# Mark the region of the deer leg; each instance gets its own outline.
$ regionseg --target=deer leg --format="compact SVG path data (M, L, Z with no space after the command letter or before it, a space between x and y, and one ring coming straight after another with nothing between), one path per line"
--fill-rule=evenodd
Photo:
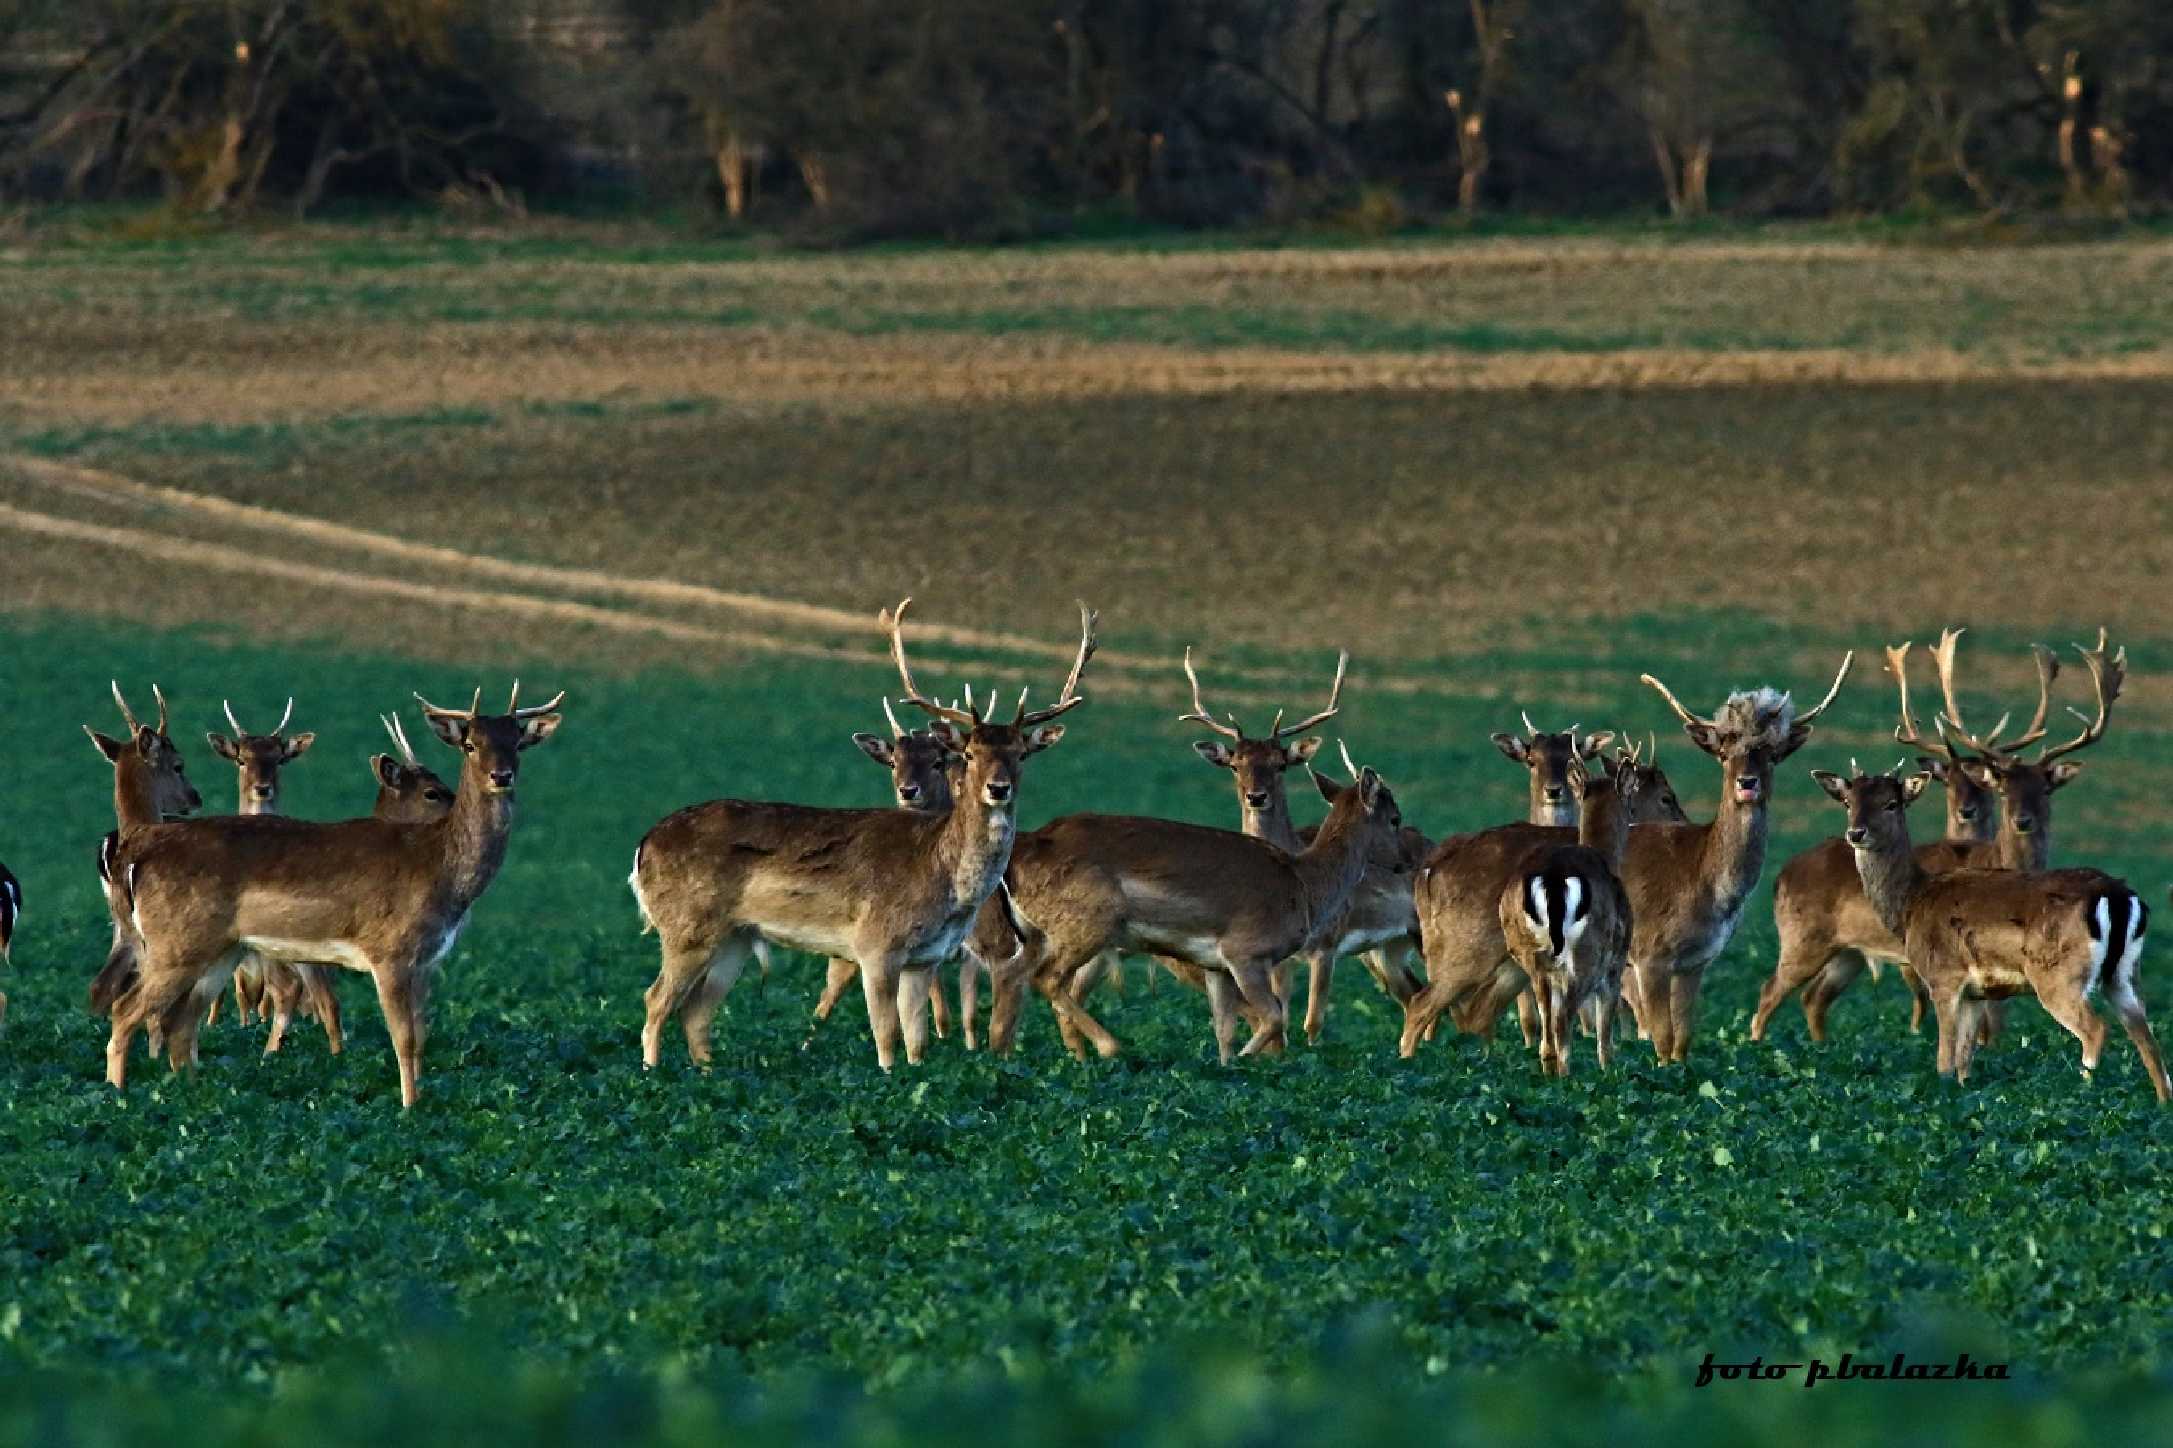
M827 961L825 982L816 1004L803 1049L813 1040L816 1027L825 1021L845 994L856 983L860 968L851 960L833 957Z
M951 1029L952 1015L941 983L940 963L928 969L929 1003L931 1007L934 1033L938 1039L947 1039Z
M372 971L380 1006L396 1056L400 1080L403 1109L412 1109L419 1099L420 1051L419 1013L415 1006L413 982L406 971L383 966Z
M1603 985L1594 998L1595 1051L1600 1070L1605 1073L1612 1065L1616 1013L1620 991L1607 988Z
M329 1055L338 1056L343 1052L344 1042L341 1009L330 969L315 965L297 968L303 973L303 980L314 1008L314 1013L326 1032Z
M1827 941L1792 937L1784 926L1778 960L1772 973L1763 986L1750 1028L1750 1039L1762 1042L1771 1016L1788 996L1802 989L1819 974L1832 950Z
M913 1065L919 1065L924 1058L929 1034L930 989L933 976L933 967L903 969L899 971L896 1002L903 1033L907 1062Z
M713 1022L718 1011L740 977L752 952L752 940L744 934L736 934L727 938L710 956L706 968L683 997L680 1007L680 1021L691 1059L696 1066L705 1067L710 1063Z
M1565 981L1556 983L1549 1004L1549 1032L1552 1038L1554 1060L1553 1074L1566 1078L1570 1073L1570 1058L1573 1040L1572 1023L1575 1017L1571 984Z
M272 1018L272 1030L265 1049L266 1054L276 1053L282 1044L302 995L303 985L296 968L279 962L268 962L264 967L264 1001Z
M2107 1027L2079 988L2072 988L2063 984L2039 992L2040 1002L2053 1019L2075 1036L2082 1046L2082 1070L2086 1076L2095 1072L2107 1033ZM1972 1035L1967 1049L1974 1051L1975 1041Z
M1942 1077L1952 1076L1954 1068L1956 1031L1962 1010L1961 988L1957 984L1953 989L1934 994L1933 1001L1937 1025L1937 1072Z
M1421 1040L1430 1039L1436 1024L1457 998L1462 988L1459 980L1447 971L1435 972L1427 985L1405 1002L1405 1022L1399 1043L1399 1056L1406 1059L1412 1056Z
M2003 1000L1985 1001L1985 1008L1980 1015L1979 1028L1979 1046L1991 1045L2003 1031L2007 1012L2007 1002Z
M1813 978L1803 992L1802 1006L1812 1041L1822 1043L1826 1040L1826 1018L1834 1001L1862 975L1867 967L1867 961L1859 951L1843 951L1835 954Z
M1924 1016L1931 1006L1931 996L1920 975L1906 962L1900 962L1897 967L1900 978L1911 993L1912 1003L1909 1031L1913 1034L1919 1033Z
M965 1047L970 1051L978 1049L977 1030L978 987L979 977L986 969L970 949L962 952L957 969L957 985L959 1000L959 1010Z
M1079 962L1064 970L1048 972L1043 977L1051 984L1046 996L1056 1015L1067 1046L1075 1056L1084 1058L1084 1044L1091 1044L1098 1055L1106 1059L1121 1053L1121 1045L1081 1002L1082 991L1077 988L1077 978L1091 962Z
M662 963L659 974L645 993L646 1016L642 1036L644 1069L653 1069L660 1061L662 1031L666 1022L678 1012L687 995L704 976L718 948L708 941L697 943L665 938L662 948Z
M1213 1029L1220 1064L1228 1066L1233 1058L1235 1040L1239 1025L1238 1003L1240 995L1237 985L1225 971L1212 971L1205 974L1204 985L1212 1013Z
M898 989L901 972L893 956L871 954L860 966L863 992L880 1068L887 1072L893 1069L901 1030L898 1009Z
M1984 1007L1984 1002L1964 995L1959 1002L1955 1023L1955 1042L1953 1058L1954 1074L1958 1083L1966 1084L1976 1049L1979 1026ZM2092 1012L2088 1014L2091 1023L2098 1026L2098 1038L2102 1041L2103 1027ZM2086 1048L2086 1054L2095 1055Z
M1322 947L1308 956L1308 999L1303 1029L1309 1046L1317 1045L1324 1025L1328 999L1332 986L1335 958L1331 947Z
M2139 1055L2160 1103L2173 1102L2173 1081L2169 1081L2168 1071L2148 1019L2143 1002L2129 980L2116 981L2110 998L2127 1034Z
M1701 965L1697 970L1677 973L1672 976L1669 1009L1672 1033L1673 1060L1678 1063L1686 1062L1694 1021L1696 1004L1701 990L1704 969Z
M1514 1000L1521 1034L1527 1048L1531 1048L1544 1026L1543 1012L1533 995L1527 990L1519 993Z
M1460 1028L1479 1035L1484 1040L1491 1043L1501 1015L1513 1000L1524 999L1530 988L1530 979L1519 965L1506 958L1496 964L1490 978L1483 986L1458 1022ZM1540 1019L1534 1001L1533 1034L1527 1037L1527 1044L1535 1043Z
M982 964L989 970L992 1001L988 1038L989 1050L994 1054L1007 1054L1014 1046L1027 983L1039 964L1037 956L1045 947L1045 942L1022 946L1016 956L998 965Z
M1240 993L1251 1007L1266 1018L1240 1052L1241 1057L1262 1053L1278 1054L1284 1049L1286 1025L1285 997L1274 990L1273 965L1255 961L1240 963L1231 969L1230 974Z

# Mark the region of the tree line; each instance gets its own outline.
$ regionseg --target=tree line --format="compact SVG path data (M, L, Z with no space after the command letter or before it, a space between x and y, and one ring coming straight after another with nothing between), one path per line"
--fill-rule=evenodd
M2125 215L2173 201L2173 4L2149 0L168 0L0 0L0 196L155 196L204 214L281 207L304 213L341 197L456 196L515 210L535 196L633 188L654 201L697 200L750 223L850 235L1033 235L1111 211L1198 227L1339 217L1384 228L1439 213L1832 215L1947 210Z

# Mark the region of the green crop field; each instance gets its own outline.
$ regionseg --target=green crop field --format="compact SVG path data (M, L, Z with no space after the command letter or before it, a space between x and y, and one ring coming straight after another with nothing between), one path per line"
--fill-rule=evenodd
M1610 249L1602 277L1572 241L1261 253L1091 251L784 259L607 237L540 245L328 231L144 247L70 233L12 256L1 416L1 853L26 893L0 1052L9 1169L0 1180L0 1432L13 1442L326 1437L844 1441L1261 1442L1358 1434L1635 1443L1910 1432L1930 1441L2164 1441L2173 1398L2173 1136L2121 1034L2086 1082L2072 1038L2026 1001L1965 1090L1939 1080L1894 978L1859 984L1816 1047L1791 1004L1759 1045L1747 1019L1775 955L1771 877L1841 820L1807 770L1893 764L1893 693L1877 649L1960 623L1971 720L2029 704L2028 647L2114 630L2132 670L2110 732L2058 804L2057 856L2118 871L2162 908L2173 861L2160 803L2173 788L2173 376L2159 243L1969 260L1820 240ZM849 742L896 684L873 615L910 592L924 685L1058 685L1082 596L1102 610L1104 647L1063 743L1025 768L1022 823L1089 808L1235 824L1229 779L1193 755L1178 650L1197 643L1211 699L1246 712L1316 708L1340 645L1355 652L1338 735L1434 837L1521 815L1525 780L1486 740L1517 720L1650 732L1693 817L1712 814L1720 782L1637 675L1655 672L1696 708L1766 683L1815 698L1852 647L1853 679L1778 784L1765 880L1709 981L1688 1066L1660 1068L1642 1045L1552 1082L1517 1041L1453 1036L1397 1060L1400 1011L1347 962L1322 1046L1218 1067L1203 1000L1136 962L1096 1010L1125 1045L1117 1060L1073 1062L1038 1005L1008 1059L938 1043L923 1067L879 1072L857 998L810 1036L819 962L787 954L731 997L713 1069L639 1069L641 994L658 967L624 882L636 840L666 811L719 795L882 806L887 781ZM107 941L92 857L111 821L110 774L80 730L117 728L109 678L143 711L156 680L211 808L232 806L233 775L202 742L226 699L253 726L290 695L317 744L287 775L287 810L330 819L366 809L380 712L506 690L569 692L560 734L526 757L509 860L442 971L418 1109L407 1114L367 983L346 980L347 1054L304 1021L280 1055L223 1015L193 1076L139 1060L116 1096L84 993ZM1936 1358L2011 1363L2010 1385L1693 1383L1699 1362ZM761 315L697 336L651 313L744 304ZM2142 971L2163 1034L2173 1023L2162 943ZM2066 332L2035 330L2045 288L2067 288ZM1974 311L1939 312L1932 287L1976 288ZM1631 348L1640 372L1577 374ZM1813 307L1802 273L1844 279Z

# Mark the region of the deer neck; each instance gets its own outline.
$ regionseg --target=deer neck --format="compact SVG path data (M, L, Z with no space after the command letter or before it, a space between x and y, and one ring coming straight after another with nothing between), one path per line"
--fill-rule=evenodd
M1898 845L1891 840L1853 851L1866 898L1885 927L1898 937L1904 937L1904 924L1909 904L1929 878L1917 860L1905 827L1900 833Z
M2041 821L2034 830L2026 834L2011 828L2003 821L1996 838L1998 861L2001 868L2018 871L2039 872L2050 868L2052 845L2049 820Z
M964 790L944 820L936 853L947 869L953 903L977 905L993 891L1007 869L1016 832L1015 799L1001 806L991 806L977 789Z
M1308 847L1295 855L1294 866L1312 917L1309 934L1339 916L1364 875L1367 859L1366 827L1363 812L1332 810Z
M154 825L161 821L162 815L157 807L154 787L148 770L132 747L116 766L114 795L116 816L119 828L124 831Z
M1241 792L1240 798L1242 834L1262 840L1294 854L1303 851L1304 845L1290 815L1286 790L1279 787L1271 792L1269 805L1263 810L1255 810L1245 804Z
M483 771L471 763L465 766L452 810L429 828L442 851L440 877L458 907L463 910L487 889L503 862L515 811L514 795L489 791Z
M1762 874L1768 823L1767 788L1755 804L1746 805L1733 798L1733 789L1724 784L1723 798L1713 821L1705 827L1700 874L1706 890L1723 913L1733 915L1757 884Z
M1581 813L1578 823L1579 844L1600 853L1619 874L1629 829L1628 815L1620 794L1610 791L1587 804Z

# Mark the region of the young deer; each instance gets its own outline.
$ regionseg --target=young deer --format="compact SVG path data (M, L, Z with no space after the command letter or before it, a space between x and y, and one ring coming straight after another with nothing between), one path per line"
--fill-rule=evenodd
M957 801L949 812L823 809L726 799L682 809L651 829L637 848L630 881L644 920L662 939L662 967L645 996L644 1065L657 1065L665 1022L678 1016L694 1062L707 1063L712 1020L738 977L756 938L857 963L880 1064L890 1070L902 1028L909 1063L923 1058L931 971L956 953L975 917L1002 879L1012 851L1018 781L1025 759L1059 742L1065 729L1052 720L1083 702L1077 687L1095 648L1095 614L1081 605L1082 638L1074 665L1055 706L1029 711L1024 696L1008 724L985 717L968 692L966 709L946 707L922 695L912 680L901 634L907 601L881 615L908 701L932 716L931 731L965 763Z
M125 835L115 871L143 948L136 978L113 1004L107 1078L117 1088L125 1086L127 1051L136 1029L158 1022L173 1066L192 1065L204 1006L247 950L286 962L330 962L371 974L398 1060L404 1108L417 1100L427 1001L434 974L502 864L513 822L520 753L553 737L563 693L545 705L520 708L517 682L505 714L482 714L480 689L468 710L443 709L417 697L435 734L465 755L459 789L449 812L429 824L362 819L320 824L276 816L210 818L151 826Z
M1528 822L1539 826L1576 828L1579 818L1578 806L1569 788L1569 767L1573 761L1590 761L1599 757L1614 735L1605 731L1580 737L1577 723L1557 734L1537 729L1527 712L1520 711L1524 735L1496 732L1489 738L1506 758L1527 770L1529 794ZM1540 1022L1529 991L1515 997L1520 1027L1526 1046L1534 1045Z
M1406 1005L1406 1021L1398 1050L1407 1058L1431 1035L1442 1014L1453 1011L1458 1028L1490 1039L1502 1010L1529 990L1530 979L1512 953L1501 919L1501 899L1537 851L1578 844L1578 830L1520 822L1446 838L1425 859L1413 891L1421 921L1429 981ZM1613 773L1631 831L1628 848L1634 849L1647 830L1675 825L1685 818L1672 787L1658 766L1624 749Z
M210 732L206 737L213 751L237 767L239 815L279 815L280 773L314 743L315 733L303 732L290 739L284 734L294 706L290 696L280 723L268 734L252 734L239 725L227 700L221 703L233 736ZM323 1000L331 991L321 970L313 965L269 962L251 953L236 966L233 981L237 1017L244 1026L261 1017L273 1021L265 1053L278 1053L294 1014L306 998L324 1018ZM215 1022L218 1006L214 1000L206 1024Z
M1602 759L1602 773L1593 776L1580 756L1570 758L1564 779L1580 810L1577 844L1546 846L1530 855L1502 892L1497 912L1508 949L1530 982L1540 1018L1540 1056L1543 1069L1555 1075L1568 1076L1572 1020L1591 1015L1600 1067L1605 1070L1612 1060L1613 1025L1630 938L1631 906L1618 874L1629 834L1631 802L1623 786L1634 788L1637 776Z
M1897 741L1937 752L1917 759L1918 767L1944 786L1947 805L1945 838L1916 848L1919 864L1931 873L1963 866L2039 870L2050 868L2051 794L2081 773L2081 765L2057 761L2100 738L2125 676L2125 654L2108 659L2102 629L2096 651L2079 649L2092 676L2100 712L2091 730L2071 744L2043 749L2036 761L2024 761L2014 752L2042 739L2059 662L2050 649L2033 645L2040 695L2032 722L2017 740L2001 746L2005 717L1980 741L1960 724L1954 677L1955 647L1963 631L1949 628L1932 652L1947 712L1935 719L1937 739L1924 739L1910 711L1905 670L1908 644L1888 650L1888 667L1902 693ZM1768 1018L1790 992L1803 987L1803 1007L1813 1040L1825 1040L1824 1023L1833 1002L1870 965L1893 960L1913 992L1911 1031L1918 1029L1930 999L1902 954L1901 942L1884 927L1867 901L1847 842L1838 836L1793 859L1776 882L1775 909L1782 954L1752 1022L1752 1039L1762 1039ZM1983 1017L1985 1044L1994 1036L2003 1006L1995 1002Z
M1846 655L1831 687L1817 707L1798 715L1789 696L1769 688L1731 695L1714 719L1691 714L1656 677L1640 676L1675 711L1692 742L1722 765L1722 797L1713 822L1672 825L1634 834L1624 860L1623 881L1632 902L1634 921L1631 957L1640 1020L1662 1061L1686 1060L1705 967L1725 949L1763 869L1773 770L1807 743L1816 720L1832 705L1853 663L1853 652Z
M1977 1019L1989 1002L2029 992L2081 1043L2083 1072L2094 1073L2107 1032L2091 1005L2090 996L2102 992L2113 1004L2162 1104L2173 1099L2173 1088L2141 999L2138 974L2148 915L2146 904L2124 882L2093 868L2041 872L1963 868L1932 875L1918 864L1910 843L1906 809L1924 790L1926 776L1853 772L1848 779L1820 770L1813 775L1824 791L1847 809L1847 832L1868 896L1930 990L1939 1026L1938 1071L1966 1083L1977 1042Z
M1278 710L1265 737L1247 737L1233 714L1225 713L1226 723L1217 722L1205 706L1188 648L1183 663L1192 691L1193 709L1179 721L1197 723L1222 736L1223 740L1197 740L1192 747L1209 763L1231 771L1241 809L1241 832L1295 854L1304 850L1315 830L1292 824L1284 775L1292 767L1309 766L1322 741L1320 737L1291 738L1337 715L1349 654L1341 652L1326 708L1286 727ZM1382 989L1394 999L1403 1001L1420 986L1415 976L1390 951L1408 952L1415 943L1417 922L1410 895L1410 871L1372 867L1360 883L1344 913L1341 928L1326 936L1308 957L1308 997L1304 1029L1309 1043L1317 1043L1323 1028L1335 960L1345 954L1360 956ZM1164 960L1172 974L1204 988L1204 976L1182 961ZM1287 980L1278 969L1277 994L1288 1002ZM1432 846L1421 838L1410 853L1420 859Z
M129 731L127 741L116 740L84 725L85 732L114 770L114 796L117 828L102 839L97 860L98 877L112 918L112 937L107 960L88 990L91 1007L98 1014L108 1014L113 999L134 980L137 967L136 937L113 869L124 840L135 832L191 813L202 806L201 796L186 778L185 765L168 732L168 704L156 683L152 691L160 711L156 727L139 724L114 680L111 692Z
M887 694L881 703L892 735L887 739L873 733L857 732L850 737L863 754L890 771L895 804L901 809L935 815L947 814L954 806L956 776L961 774L963 761L930 730L905 731L896 719ZM859 976L858 966L851 960L833 957L828 963L825 983L814 1010L813 1025L824 1022ZM961 954L958 981L968 1049L975 1044L976 963L970 954ZM949 1014L939 975L931 975L930 994L934 1032L939 1040L948 1034Z
M1075 972L1106 949L1170 956L1204 971L1220 1058L1229 1061L1240 1011L1252 1017L1255 1031L1241 1054L1280 1050L1285 1040L1285 1005L1272 986L1271 971L1284 960L1315 950L1332 939L1349 900L1370 866L1397 866L1405 850L1401 814L1385 783L1368 767L1348 787L1314 776L1331 809L1310 845L1297 855L1249 835L1163 819L1089 814L1065 816L1017 840L1012 859L1011 888L1028 939L996 974L990 1045L999 1053L1012 1047L1025 987L1030 983L1048 999L1075 1054L1082 1037L1104 1056L1116 1053L1117 1043L1065 990ZM1006 954L985 944L990 922L983 920L974 943L985 959Z

